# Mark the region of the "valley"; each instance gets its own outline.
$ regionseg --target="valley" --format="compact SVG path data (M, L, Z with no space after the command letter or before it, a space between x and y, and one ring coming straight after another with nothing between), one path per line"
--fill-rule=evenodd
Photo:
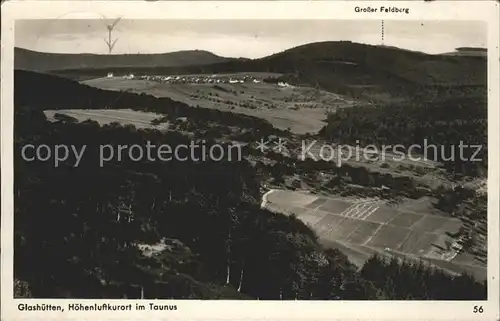
M56 70L50 53L42 57L39 70L29 70L26 60L19 60L25 67L15 71L16 149L27 143L89 145L89 154L95 157L101 144L167 144L174 146L199 141L222 146L237 144L243 149L243 159L201 162L176 160L169 162L137 161L110 162L105 170L84 159L78 168L55 169L44 163L16 161L16 236L20 279L26 280L36 294L46 296L103 297L277 299L477 299L485 295L487 256L486 147L481 161L451 160L436 152L428 159L411 159L422 154L407 148L428 138L433 145L452 147L461 140L486 146L485 61L482 57L427 55L400 49L345 42L324 42L301 46L259 59L227 59L195 51L186 53L181 63L156 57L151 65L145 57L121 57L126 63L112 62L118 57L92 57L94 68L86 66L87 56ZM77 281L44 289L43 285L65 268L86 279L85 285ZM363 150L371 144L379 151L338 159L346 151ZM30 276L25 268L31 261L44 262L38 275ZM400 156L392 150L381 152L379 148L400 143L403 148ZM324 151L341 147L340 153L326 161ZM62 222L72 227L66 231L57 230L49 222ZM316 142L304 158L298 156L311 141ZM48 222L35 215L41 210L50 214ZM48 250L50 246L60 249L61 258ZM342 282L356 284L356 289L346 289ZM203 55L202 63L186 63ZM469 77L456 77L470 70ZM449 285L445 291L438 282ZM41 249L37 244L50 244Z

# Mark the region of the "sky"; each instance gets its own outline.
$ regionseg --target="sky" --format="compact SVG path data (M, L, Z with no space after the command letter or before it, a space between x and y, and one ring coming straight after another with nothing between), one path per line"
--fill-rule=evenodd
M210 51L220 56L231 57L259 58L307 43L322 41L350 41L377 45L381 44L434 54L454 51L458 47L487 47L487 25L482 22L470 21L384 21L384 41L382 42L381 21L368 20L179 20L120 20L112 34L118 40L112 53L161 53L194 49ZM104 18L89 20L79 19L29 20L17 20L15 27L15 38L16 46L37 51L67 53L107 53L108 49L104 40L107 36L106 24L113 22Z

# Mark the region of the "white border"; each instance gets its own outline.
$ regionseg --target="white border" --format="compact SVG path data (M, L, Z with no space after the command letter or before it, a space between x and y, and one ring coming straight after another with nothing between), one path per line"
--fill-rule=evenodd
M190 320L197 319L211 320L262 319L301 320L312 319L334 320L363 319L376 320L399 319L436 320L499 320L499 119L499 3L492 1L437 1L433 2L413 1L360 2L354 1L217 1L138 2L132 1L10 1L2 4L1 85L1 197L2 222L1 249L1 320L42 320L93 319L97 320L174 319ZM177 304L177 312L125 312L120 313L84 312L48 312L38 313L17 311L17 304L26 300L13 300L13 138L13 61L14 23L16 19L97 18L103 16L121 16L128 19L288 19L423 20L473 20L488 22L489 113L488 134L489 157L488 186L488 301L313 301L204 301L188 300L160 301L166 304ZM354 13L354 6L376 6L410 7L410 14ZM123 303L123 300L58 300L58 303L96 302ZM473 314L472 310L475 305L483 306L484 314ZM49 303L55 300L30 300L30 303ZM147 300L128 300L131 304L151 302Z

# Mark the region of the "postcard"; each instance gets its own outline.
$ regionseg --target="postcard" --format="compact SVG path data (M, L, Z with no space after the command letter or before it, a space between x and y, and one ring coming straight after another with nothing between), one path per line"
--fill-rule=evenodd
M2 3L1 79L1 320L499 320L499 2L490 1L185 1L10 1Z

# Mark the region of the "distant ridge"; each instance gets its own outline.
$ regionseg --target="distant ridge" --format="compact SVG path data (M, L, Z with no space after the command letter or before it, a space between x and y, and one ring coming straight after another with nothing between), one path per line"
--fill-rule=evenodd
M15 69L43 72L53 70L99 68L129 67L133 68L156 67L175 67L193 65L199 65L220 63L232 60L232 59L218 56L210 52L201 50L190 50L159 54L80 54L58 53L47 53L34 51L17 47L15 49Z

